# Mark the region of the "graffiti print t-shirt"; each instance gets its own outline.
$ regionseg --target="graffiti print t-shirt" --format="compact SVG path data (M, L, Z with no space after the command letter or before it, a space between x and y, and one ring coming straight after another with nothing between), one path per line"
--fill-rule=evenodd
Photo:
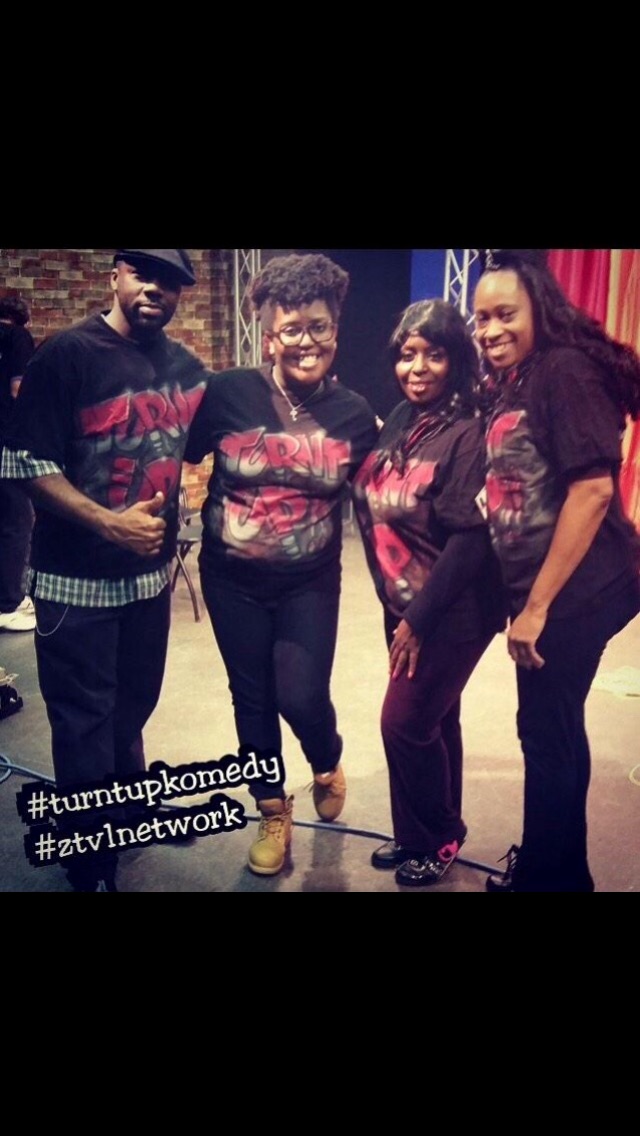
M146 347L122 337L99 314L44 342L32 359L23 382L9 445L12 452L26 451L35 461L54 463L82 494L116 513L163 492L165 505L160 515L168 522L160 555L145 558L113 544L92 531L37 507L31 562L34 570L66 577L112 579L141 575L160 568L175 556L181 466L190 423L203 396L208 375L199 359L163 334Z
M203 512L204 527L202 564L218 577L255 591L293 582L301 586L321 576L325 586L337 585L341 544L343 489L377 439L375 416L365 399L328 378L302 405L294 422L289 405L266 368L259 369L234 369L214 376L195 420L185 458L195 464L213 452L214 467Z
M388 457L380 469L381 454L391 450L398 439L420 420L416 410L408 401L395 408L386 422L377 447L364 464L354 481L353 494L368 561L379 598L393 616L400 617L428 583L430 575L451 534L479 527L486 523L476 499L483 489L485 472L483 431L479 419L460 419L432 438L425 441L406 458L404 470L400 470ZM487 624L482 581L476 580L465 588L446 613L448 632L460 638L478 634Z
M513 613L521 611L547 554L570 483L578 479L613 474L616 492L605 518L587 554L550 607L550 617L563 617L581 613L625 586L637 571L638 542L633 528L624 515L617 483L621 457L621 425L619 413L607 392L601 370L580 350L559 347L530 362L531 369L519 387L517 371L506 377L503 404L492 416L487 433L488 460L487 495L492 540L510 593Z

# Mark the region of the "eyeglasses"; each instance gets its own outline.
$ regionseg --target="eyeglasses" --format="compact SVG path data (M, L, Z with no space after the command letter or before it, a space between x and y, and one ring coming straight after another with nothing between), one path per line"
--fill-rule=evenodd
M296 325L286 325L279 330L270 332L271 336L278 338L283 346L296 346L300 345L305 335L309 335L313 342L318 343L328 342L334 337L335 325L332 321L324 320L316 320L303 327Z

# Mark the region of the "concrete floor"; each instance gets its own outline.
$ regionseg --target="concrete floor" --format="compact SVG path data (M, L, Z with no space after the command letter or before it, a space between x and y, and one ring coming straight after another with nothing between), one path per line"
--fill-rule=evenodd
M487 871L520 835L522 796L522 764L514 725L516 702L514 675L502 635L496 638L471 680L462 703L466 750L465 818L470 833L461 859L435 889L400 889L391 873L380 873L369 865L370 854L391 831L386 768L378 731L379 710L386 685L386 661L381 617L358 537L348 533L345 540L343 603L332 691L345 744L344 764L349 784L348 801L339 823L330 828L317 823L309 790L309 771L295 738L284 728L288 791L295 794L295 832L290 860L277 878L257 878L245 868L245 854L256 827L201 837L188 845L152 845L121 853L117 884L121 892L400 892L423 895L445 892L483 892ZM591 866L598 892L636 892L640 890L640 671L640 622L639 618L609 645L588 703L588 726L594 761L589 817ZM147 763L160 760L172 766L218 759L237 750L226 677L203 606L201 623L195 622L186 584L180 579L175 596L170 649L162 699L145 732ZM32 634L0 635L0 665L19 676L15 684L25 703L23 710L0 723L0 753L24 770L52 777L48 724L37 684ZM70 888L60 865L33 868L27 861L22 844L26 829L16 813L16 794L29 777L14 773L0 784L0 890L7 892L68 892ZM255 810L247 790L227 791L254 818ZM181 800L183 805L205 804L209 795Z

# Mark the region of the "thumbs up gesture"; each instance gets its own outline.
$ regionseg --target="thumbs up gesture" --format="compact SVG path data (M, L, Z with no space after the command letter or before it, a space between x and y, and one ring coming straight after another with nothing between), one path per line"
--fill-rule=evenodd
M166 497L158 492L152 500L135 504L121 513L111 513L110 539L119 546L145 557L158 556L162 547L167 523L158 515L164 507Z

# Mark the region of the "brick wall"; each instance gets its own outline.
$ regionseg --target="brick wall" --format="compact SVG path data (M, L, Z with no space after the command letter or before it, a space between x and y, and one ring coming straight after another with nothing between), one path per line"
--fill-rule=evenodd
M0 296L20 296L31 310L30 330L37 344L56 331L63 330L93 313L111 308L110 274L114 249L2 249L0 253ZM198 280L196 287L184 289L178 310L166 332L197 354L208 367L219 370L231 365L233 316L232 307L232 251L219 249L189 249ZM202 501L210 467L205 464L197 469L186 465L184 479L192 508Z

